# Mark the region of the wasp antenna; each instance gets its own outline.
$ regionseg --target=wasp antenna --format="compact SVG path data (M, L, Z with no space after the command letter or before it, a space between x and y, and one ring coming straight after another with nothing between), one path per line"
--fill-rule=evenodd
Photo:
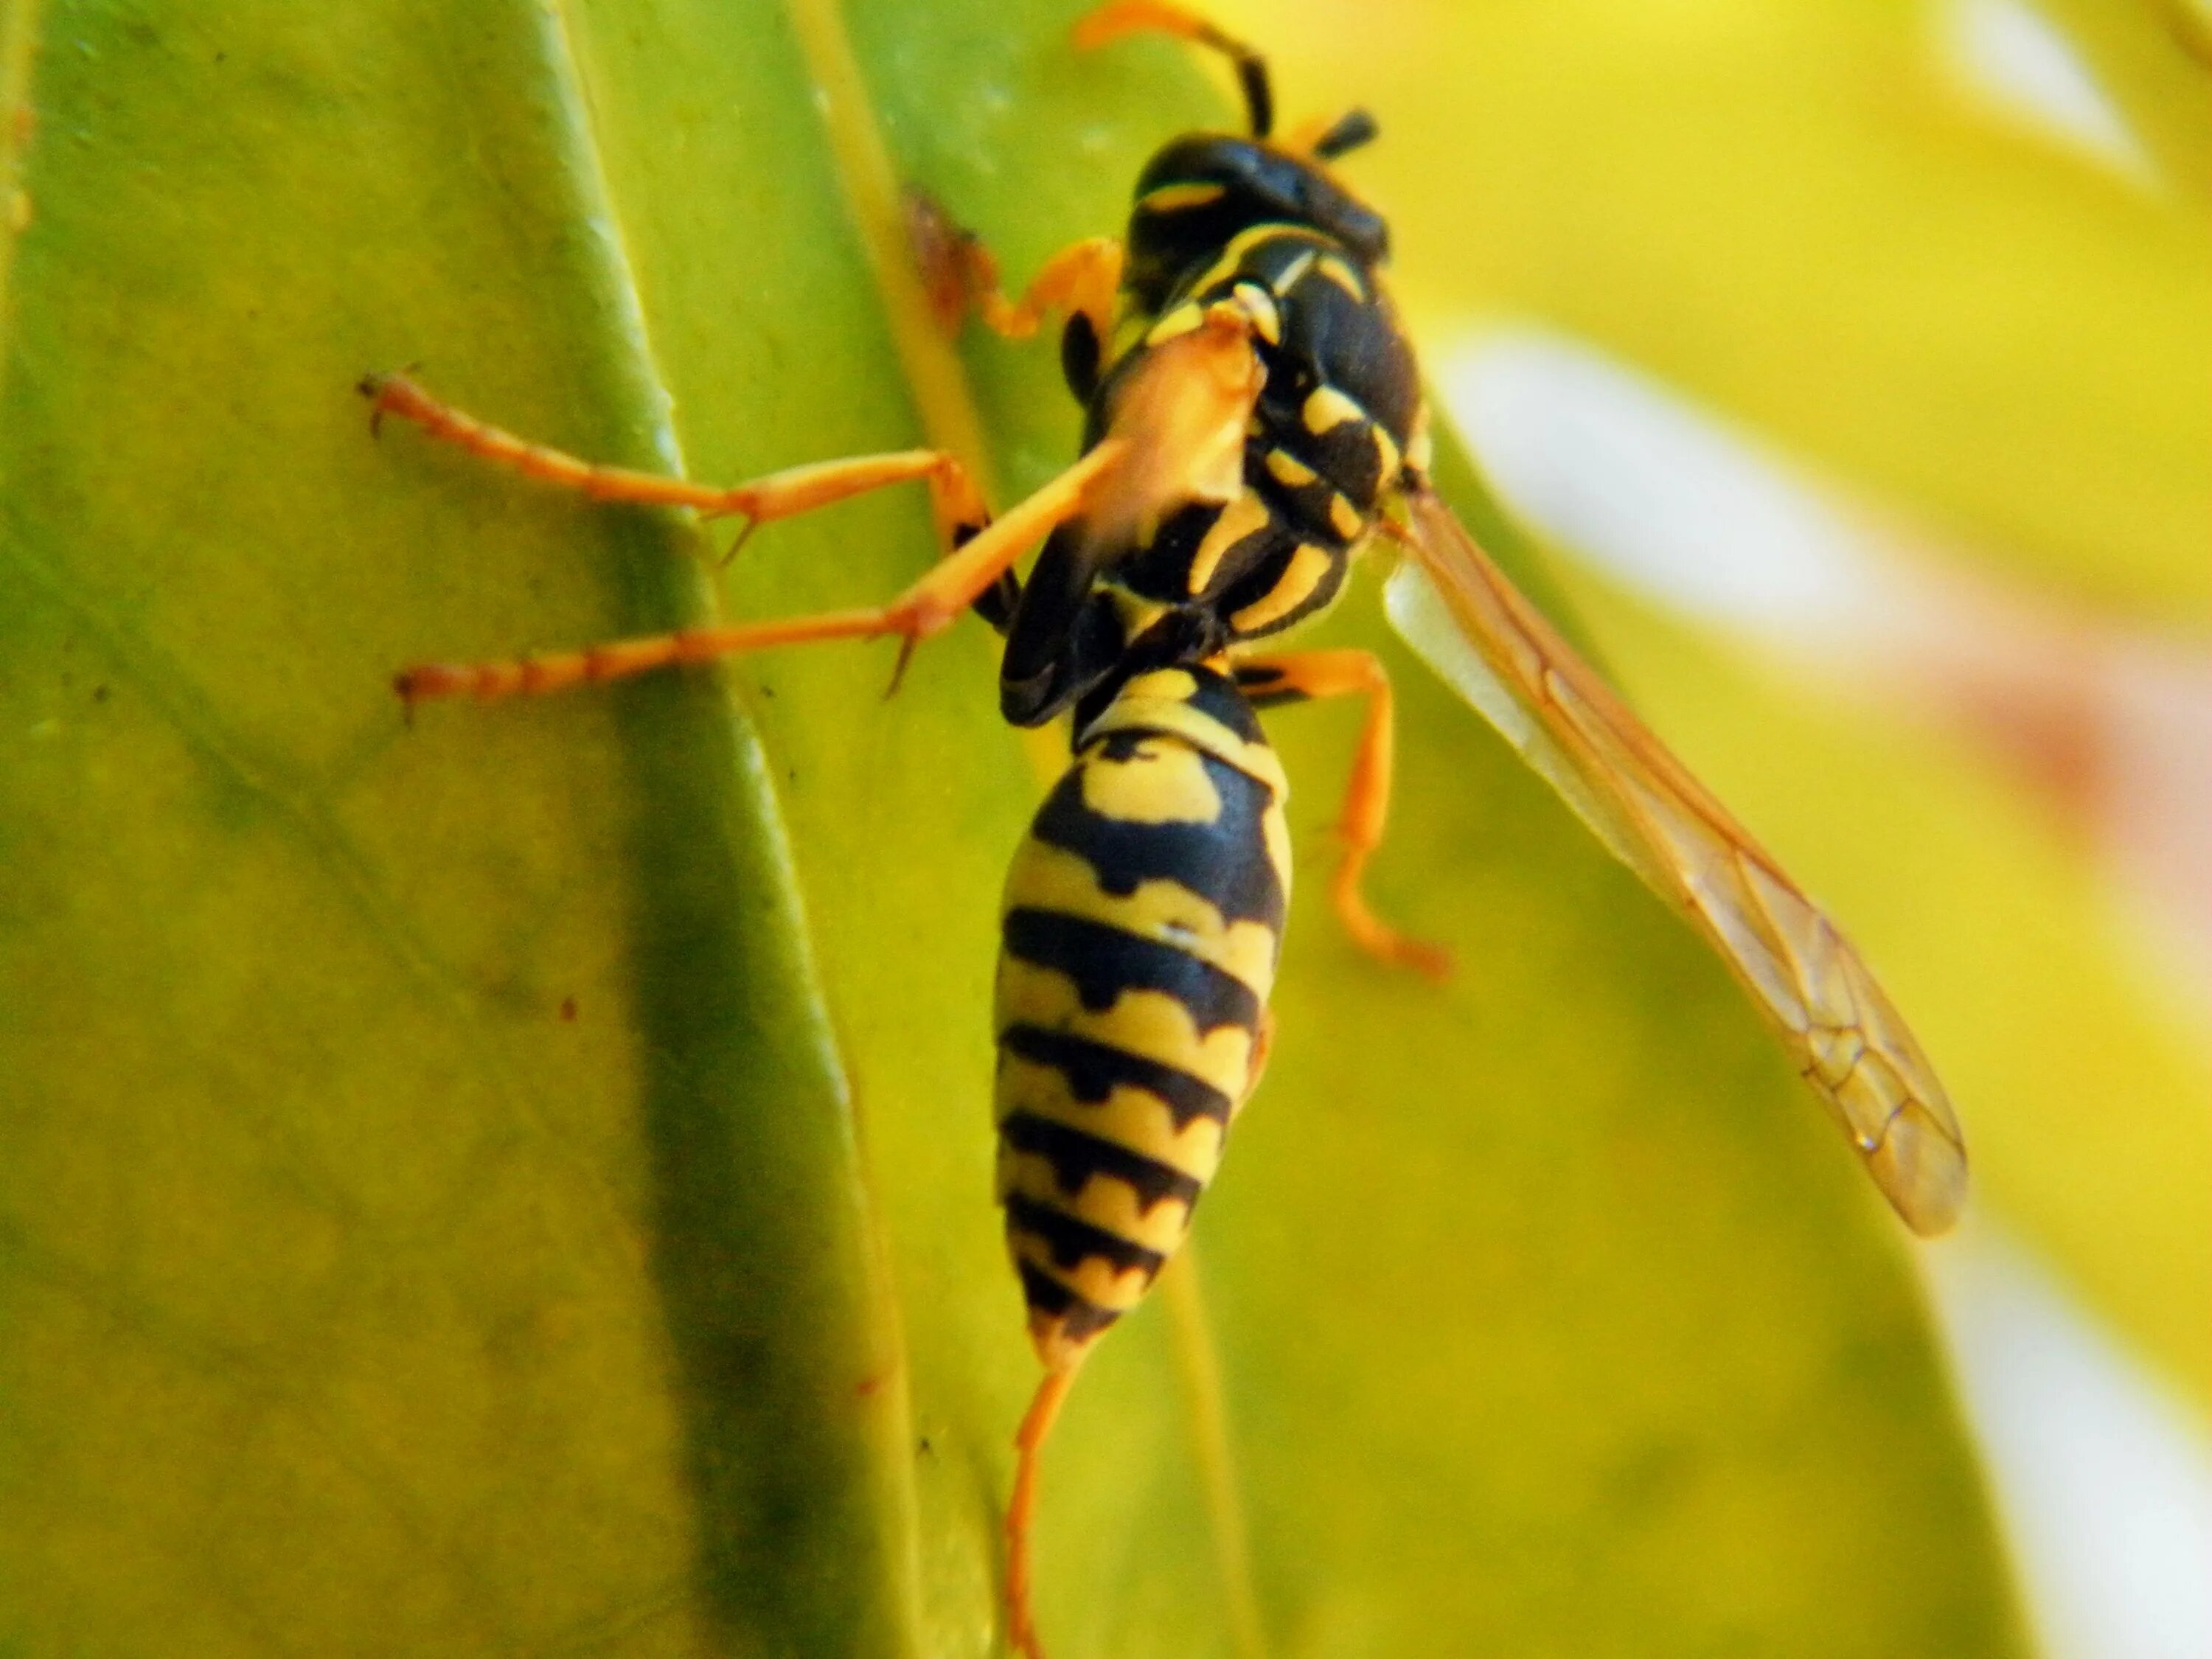
M1267 138L1273 128L1273 102L1270 76L1265 59L1253 49L1183 7L1164 0L1109 0L1078 21L1073 35L1079 49L1093 49L1125 34L1149 30L1164 33L1216 50L1232 60L1247 106L1252 137Z
M1332 160L1371 142L1379 136L1379 126L1370 112L1364 109L1356 108L1346 112L1315 140L1311 147L1315 155L1324 160Z

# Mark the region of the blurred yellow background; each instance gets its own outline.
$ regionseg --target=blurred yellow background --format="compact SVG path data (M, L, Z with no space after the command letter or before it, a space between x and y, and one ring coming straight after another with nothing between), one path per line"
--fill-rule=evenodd
M1216 9L1270 55L1290 118L1357 101L1377 112L1383 140L1343 165L1393 219L1399 280L1447 405L1523 526L1559 552L1609 666L1672 743L1852 930L1925 1036L1968 1127L1978 1193L1969 1228L1929 1255L2001 1493L2020 1495L1984 1376L1990 1308L2036 1306L2112 1366L2112 1389L2196 1484L2140 1494L2172 1526L2116 1534L2185 1570L2212 1537L2203 1425L2212 1376L2212 90L2203 6L2045 0L1915 0L1915 3L1463 0L1243 0ZM2152 1652L2110 1626L2087 1637L2063 1589L2037 1602L2053 1651ZM2049 1395L2029 1436L2063 1462L2063 1403ZM2017 1503L2008 1518L2032 1581L2045 1565ZM2158 1481L2116 1454L2110 1480Z

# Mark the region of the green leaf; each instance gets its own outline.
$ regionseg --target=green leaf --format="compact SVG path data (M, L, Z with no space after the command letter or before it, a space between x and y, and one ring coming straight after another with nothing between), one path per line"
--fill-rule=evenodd
M354 380L406 362L469 409L594 458L716 478L921 440L969 398L902 313L866 141L994 238L1012 270L1113 222L1147 147L1219 111L1181 52L1158 42L1077 60L1061 4L854 5L848 82L835 11L811 1L254 6L15 0L0 26L4 182L22 194L0 282L0 1648L27 1654L514 1650L933 1656L994 1652L1008 1436L1036 1376L990 1205L988 995L1000 873L1037 792L1026 749L991 717L992 641L969 624L931 644L887 703L888 650L800 650L569 697L398 715L394 668L885 595L932 556L925 509L901 495L773 528L714 589L718 537L682 520L570 501L391 425L373 442ZM1385 652L1402 687L1404 793L1376 899L1461 952L1452 987L1411 985L1358 957L1311 903L1292 929L1274 1068L1206 1212L1194 1260L1089 1366L1052 1450L1040 1539L1044 1626L1065 1655L1352 1652L2000 1654L2019 1650L1985 1510L1893 1230L1719 969L1389 637L1364 588L1332 634ZM971 368L1006 489L1033 484L1071 454L1078 425L1044 349L977 345ZM1307 869L1319 869L1354 714L1327 708L1279 722Z

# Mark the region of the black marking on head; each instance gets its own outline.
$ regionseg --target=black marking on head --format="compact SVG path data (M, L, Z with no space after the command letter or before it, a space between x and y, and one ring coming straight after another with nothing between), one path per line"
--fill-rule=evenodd
M1098 1306L1081 1296L1031 1261L1018 1259L1016 1264L1028 1308L1062 1321L1066 1337L1073 1342L1082 1342L1109 1327L1120 1317L1120 1311Z
M1187 1208L1195 1205L1204 1184L1185 1172L1119 1144L1026 1111L1017 1111L1000 1125L1000 1135L1008 1146L1049 1162L1060 1191L1073 1200L1094 1176L1121 1180L1138 1194L1140 1216L1170 1197L1182 1202Z
M1154 1060L1081 1036L1027 1024L1013 1024L999 1036L1001 1050L1024 1060L1058 1070L1066 1080L1072 1098L1082 1104L1103 1105L1116 1086L1133 1087L1156 1097L1169 1111L1178 1135L1194 1120L1205 1116L1225 1127L1232 1115L1230 1097L1202 1079Z
M1089 1257L1104 1260L1118 1272L1140 1270L1149 1282L1166 1262L1165 1255L1102 1228L1057 1207L1017 1194L1010 1194L1004 1204L1009 1229L1024 1232L1047 1246L1055 1267L1072 1270Z
M1147 990L1164 994L1183 1007L1201 1035L1227 1025L1255 1032L1262 1012L1259 998L1249 986L1214 965L1182 950L1095 921L1021 906L1008 911L1001 932L1006 953L1032 966L1061 974L1074 983L1083 1007L1094 1013L1108 1011L1126 990Z
M1104 811L1090 805L1086 775L1094 767L1141 764L1136 757L1146 744L1178 741L1132 731L1112 733L1065 775L1042 807L1030 830L1035 839L1073 854L1091 867L1103 892L1126 899L1147 880L1170 880L1211 903L1228 922L1257 921L1279 935L1287 902L1274 863L1266 855L1263 822L1273 798L1267 784L1207 754L1198 759L1222 805L1213 822L1139 822L1112 817L1110 786L1101 791Z

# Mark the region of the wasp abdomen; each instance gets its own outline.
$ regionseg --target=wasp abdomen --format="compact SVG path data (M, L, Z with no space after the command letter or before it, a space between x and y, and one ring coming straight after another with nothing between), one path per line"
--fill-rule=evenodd
M1235 684L1210 667L1191 665L1137 676L1079 736L1074 762L1040 811L1008 876L998 988L1000 1195L1039 1355L1060 1366L1139 1300L1187 1232L1196 1201L1218 1165L1228 1124L1254 1083L1291 881L1282 769Z

